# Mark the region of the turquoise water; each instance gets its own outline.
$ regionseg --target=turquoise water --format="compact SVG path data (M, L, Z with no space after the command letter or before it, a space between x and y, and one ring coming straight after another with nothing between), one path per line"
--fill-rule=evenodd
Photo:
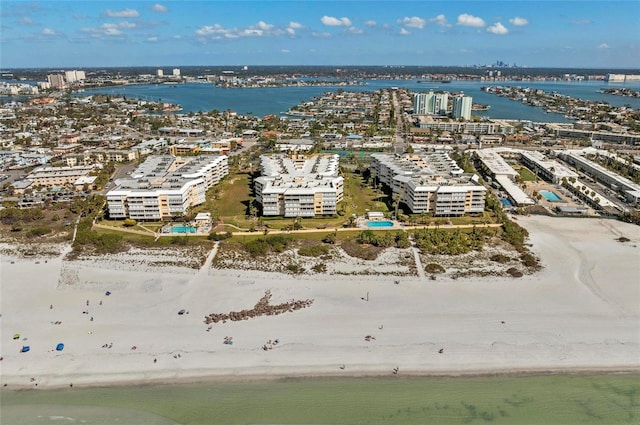
M393 226L393 222L389 221L367 221L367 226L370 227L391 227Z
M171 228L171 232L174 233L195 233L196 231L196 227L188 226L175 226Z
M225 89L216 87L211 84L200 84L196 83L182 84L172 87L168 85L136 85L86 90L77 96L85 96L94 93L115 94L155 101L160 100L181 105L184 113L201 111L205 112L215 109L222 111L229 109L240 114L251 114L261 117L268 114L280 114L295 105L327 92L334 92L341 88L347 91L372 91L385 88L398 87L418 92L433 90L445 90L451 92L462 92L473 97L474 103L487 104L492 108L486 111L475 111L474 114L497 119L522 119L543 122L570 122L563 115L545 112L544 110L484 92L481 87L487 85L517 86L541 89L549 92L554 91L566 95L583 99L605 101L615 106L631 105L634 109L640 109L640 98L623 97L599 93L600 88L621 86L602 82L583 82L579 83L559 82L511 82L493 83L469 81L454 81L449 84L431 84L417 83L417 80L366 80L365 86L339 87L297 87ZM624 86L635 88L636 84Z
M555 192L544 190L540 190L539 193L547 200L551 202L557 202L562 200Z

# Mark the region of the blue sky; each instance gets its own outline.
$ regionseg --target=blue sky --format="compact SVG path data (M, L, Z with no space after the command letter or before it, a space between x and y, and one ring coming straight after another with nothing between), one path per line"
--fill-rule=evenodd
M335 1L204 1L13 1L1 0L0 5L0 67L186 66L193 65L466 65L494 63L498 60L525 66L611 68L640 68L640 1L544 1Z

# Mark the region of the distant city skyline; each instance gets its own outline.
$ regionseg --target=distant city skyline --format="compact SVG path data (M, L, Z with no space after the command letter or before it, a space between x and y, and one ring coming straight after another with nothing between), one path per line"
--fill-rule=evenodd
M640 68L640 2L635 0L621 1L328 1L57 1L3 1L0 5L0 68L43 67L76 67L144 66L159 67L213 65L446 65L456 66L492 64L498 61L532 67Z

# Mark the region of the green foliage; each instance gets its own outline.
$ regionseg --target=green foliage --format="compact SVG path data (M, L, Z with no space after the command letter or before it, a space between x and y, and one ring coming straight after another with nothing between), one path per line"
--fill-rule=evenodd
M524 243L527 236L528 238L528 233L526 229L523 228L516 223L505 217L503 221L502 234L502 238L507 242L514 246L516 249L521 250L524 248Z
M6 208L1 210L0 211L0 222L6 225L11 225L13 224L31 222L40 220L45 216L41 208L28 208L24 209L14 208Z
M233 236L232 232L228 231L227 232L221 233L210 233L207 237L208 240L219 241L231 238Z
M303 272L304 272L305 269L297 264L293 263L291 263L286 266L286 268L287 270L295 274L299 274Z
M52 229L45 227L38 226L40 227L31 228L28 232L29 236L35 236L33 237L42 236L52 232Z
M490 257L490 260L498 263L503 264L508 262L511 261L511 258L505 255L501 254L495 254Z
M274 235L263 238L259 238L243 243L244 248L251 256L261 256L266 254L269 252L283 252L290 244L292 239L285 235Z
M123 226L126 227L132 227L136 225L137 223L135 219L128 218L124 220Z
M337 232L332 232L324 237L322 240L325 243L331 244L335 244L337 239Z
M523 264L527 267L536 267L540 264L538 260L535 256L530 253L523 253L521 256L521 260Z
M387 248L395 245L400 248L405 248L409 246L408 235L403 232L397 232L395 235L391 232L386 231L380 233L376 233L370 230L365 230L360 233L356 239L356 243L363 245L371 245L376 247Z
M430 229L419 229L414 234L414 239L416 244L421 251L426 254L439 255L455 255L464 254L474 250L479 250L483 247L485 240L489 238L486 229L475 229L470 234L457 229L452 231L448 230Z
M329 248L327 245L315 244L317 245L304 246L298 249L298 254L302 256L313 257L319 257L325 255L329 253Z

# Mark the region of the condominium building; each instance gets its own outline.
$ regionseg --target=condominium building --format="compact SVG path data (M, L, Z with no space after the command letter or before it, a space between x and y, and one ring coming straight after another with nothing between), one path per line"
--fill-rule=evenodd
M180 69L178 68L174 68L172 71L172 75L175 77L179 77L181 74Z
M444 115L447 111L448 103L448 93L435 93L431 91L427 93L416 93L414 99L414 113L419 115L436 114Z
M49 188L56 187L63 187L67 185L73 185L79 178L87 176L95 167L90 165L86 166L49 167L40 167L33 170L25 179L32 181L34 186L40 186Z
M163 77L164 75L163 70L161 69L157 69L156 74L157 77Z
M73 70L69 71L65 71L65 78L68 83L73 83L81 81L85 79L86 79L85 72L76 70Z
M48 84L49 82L51 88L57 89L60 88L64 88L66 87L66 83L63 75L61 74L50 74L47 76Z
M261 156L261 177L256 179L254 188L256 199L262 206L262 212L263 216L310 217L325 215L332 215L337 213L337 205L343 198L344 182L343 177L339 176L339 155L315 155L311 156L275 154Z
M468 120L471 118L472 102L472 97L460 95L453 98L453 110L452 114L453 118L460 119Z
M208 155L181 158L168 155L151 156L133 172L129 178L117 181L117 187L107 193L107 204L110 218L116 219L131 218L142 221L147 220L157 221L177 216L184 216L190 208L204 203L206 191L214 185L219 183L228 173L228 161L226 156Z
M397 155L381 153L372 154L371 172L382 183L389 187L394 195L399 195L399 201L407 206L412 213L430 213L436 216L454 216L469 213L481 213L484 209L486 188L479 183L478 175L464 173L446 152L429 152L431 153Z

